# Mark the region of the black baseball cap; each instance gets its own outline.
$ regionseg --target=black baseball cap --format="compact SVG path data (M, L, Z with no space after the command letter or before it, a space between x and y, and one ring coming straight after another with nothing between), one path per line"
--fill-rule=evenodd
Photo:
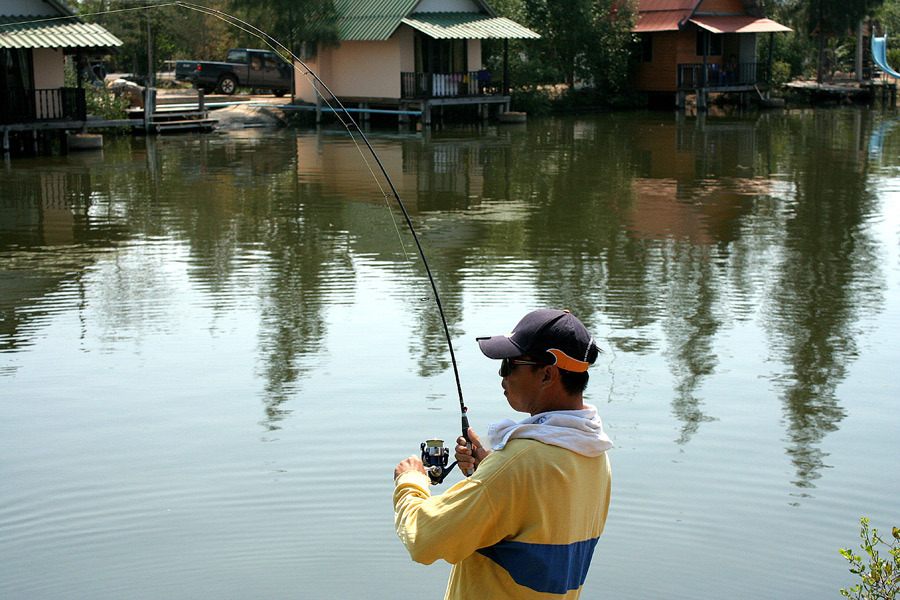
M574 372L585 372L595 359L599 351L592 337L580 320L566 310L540 309L529 313L522 318L511 334L476 338L483 355L493 359L498 359L528 356L534 360L557 366L561 369Z

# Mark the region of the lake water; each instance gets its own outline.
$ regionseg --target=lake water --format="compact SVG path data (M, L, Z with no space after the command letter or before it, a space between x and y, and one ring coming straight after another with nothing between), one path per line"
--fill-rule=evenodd
M450 566L413 564L392 529L392 468L430 436L453 440L459 434L458 399L445 339L421 260L403 221L345 131L251 130L210 134L108 138L103 152L0 162L0 597L49 599L342 598L395 600L442 597ZM474 337L508 332L526 311L542 307L568 308L584 320L603 349L587 390L613 439L613 500L582 596L588 599L828 598L856 582L838 548L857 547L860 516L884 531L900 523L898 374L900 313L900 119L891 111L836 109L739 116L682 116L666 112L532 119L524 127L444 127L429 133L370 132L371 140L408 209L433 271L449 324L472 426L482 433L492 421L517 417L503 399L496 364L480 355Z

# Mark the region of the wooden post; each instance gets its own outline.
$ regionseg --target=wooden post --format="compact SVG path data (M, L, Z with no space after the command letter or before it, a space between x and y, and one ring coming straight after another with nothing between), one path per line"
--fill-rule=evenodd
M709 48L709 32L704 29L703 34L703 60L702 67L703 71L701 80L703 88L706 88L708 84L707 59L708 52ZM700 104L698 100L698 106Z
M855 61L856 63L856 81L860 83L863 79L863 71L862 67L863 57L863 41L864 29L863 20L860 20L857 30L856 51Z
M316 118L315 120L316 124L321 124L322 120L322 96L319 92L318 87L318 83L317 81L314 87L316 92Z
M509 95L509 90L510 86L509 81L509 48L508 39L504 38L503 57L503 84L502 95L507 96Z

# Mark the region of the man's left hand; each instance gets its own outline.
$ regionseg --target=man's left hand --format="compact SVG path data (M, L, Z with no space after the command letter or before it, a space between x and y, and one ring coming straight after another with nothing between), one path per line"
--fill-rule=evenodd
M423 463L420 458L414 456L410 456L399 463L394 472L394 476L395 480L402 473L409 471L418 471L424 474L426 473Z

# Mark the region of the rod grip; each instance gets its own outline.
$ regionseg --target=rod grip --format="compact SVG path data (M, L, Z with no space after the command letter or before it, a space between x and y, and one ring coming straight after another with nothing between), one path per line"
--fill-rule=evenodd
M474 456L474 448L468 435L468 429L470 427L465 408L464 407L461 415L462 431L462 436L466 441L466 446L472 453L473 458ZM474 469L465 469L460 464L460 469L464 476L469 477L474 474Z

